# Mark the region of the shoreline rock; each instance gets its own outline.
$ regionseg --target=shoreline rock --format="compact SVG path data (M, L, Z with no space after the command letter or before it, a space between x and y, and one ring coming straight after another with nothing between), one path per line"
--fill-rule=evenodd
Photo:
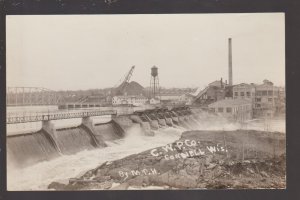
M179 140L165 146L152 149L117 160L111 162L107 162L94 169L90 170L80 177L76 179L70 179L69 184L65 185L60 183L53 182L48 187L49 189L64 190L105 190L109 189L116 190L139 189L155 187L166 189L242 189L269 188L286 188L286 182L285 134L276 132L251 131L245 130L238 130L236 131L190 131L184 132Z

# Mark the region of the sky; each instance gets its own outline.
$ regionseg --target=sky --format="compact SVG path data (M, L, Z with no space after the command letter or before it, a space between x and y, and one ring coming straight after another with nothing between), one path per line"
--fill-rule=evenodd
M54 90L78 90L114 87L120 84L125 75L134 64L136 66L130 81L135 81L146 87L150 85L150 71L152 66L158 66L159 86L168 88L175 87L203 87L215 80L228 80L228 38L232 38L233 70L233 83L261 83L265 78L271 81L276 85L285 86L285 34L284 13L253 13L251 14L159 14L105 15L12 15L6 16L6 41L7 87L14 87L20 86L29 87L42 87Z

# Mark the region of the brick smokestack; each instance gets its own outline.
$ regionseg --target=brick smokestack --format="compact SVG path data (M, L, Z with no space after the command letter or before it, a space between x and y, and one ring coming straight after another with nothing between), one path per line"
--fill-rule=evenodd
M229 75L228 73L229 77L229 84L231 87L233 83L232 76L232 40L230 37L228 40L228 63L229 61L228 66L228 67L229 72L228 70Z

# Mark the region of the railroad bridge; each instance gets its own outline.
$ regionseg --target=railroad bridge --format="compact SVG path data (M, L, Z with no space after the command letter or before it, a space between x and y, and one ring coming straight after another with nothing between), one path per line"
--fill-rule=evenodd
M44 88L40 87L8 87L6 91L6 105L9 106L19 106L48 105L57 105L62 102L63 102L63 100L58 93L58 92Z
M79 99L68 100L64 98L65 96L61 92L39 87L7 87L6 94L6 105L9 106L47 106L49 105L58 106L58 109L70 109L85 108L89 108L107 106L107 104L96 102L88 102L89 96Z

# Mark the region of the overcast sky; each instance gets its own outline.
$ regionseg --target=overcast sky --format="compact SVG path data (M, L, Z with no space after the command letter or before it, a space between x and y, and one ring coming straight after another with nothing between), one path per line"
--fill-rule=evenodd
M187 14L135 15L79 15L7 16L7 44L7 86L36 86L56 90L73 90L112 87L117 85L134 64L136 67L131 80L136 81L145 87L150 85L150 68L154 65L158 66L160 86L165 87L203 87L209 83L222 77L226 81L228 77L228 38L232 37L233 51L233 83L261 83L263 79L267 79L281 86L285 85L285 46L284 13L269 13L267 14Z

